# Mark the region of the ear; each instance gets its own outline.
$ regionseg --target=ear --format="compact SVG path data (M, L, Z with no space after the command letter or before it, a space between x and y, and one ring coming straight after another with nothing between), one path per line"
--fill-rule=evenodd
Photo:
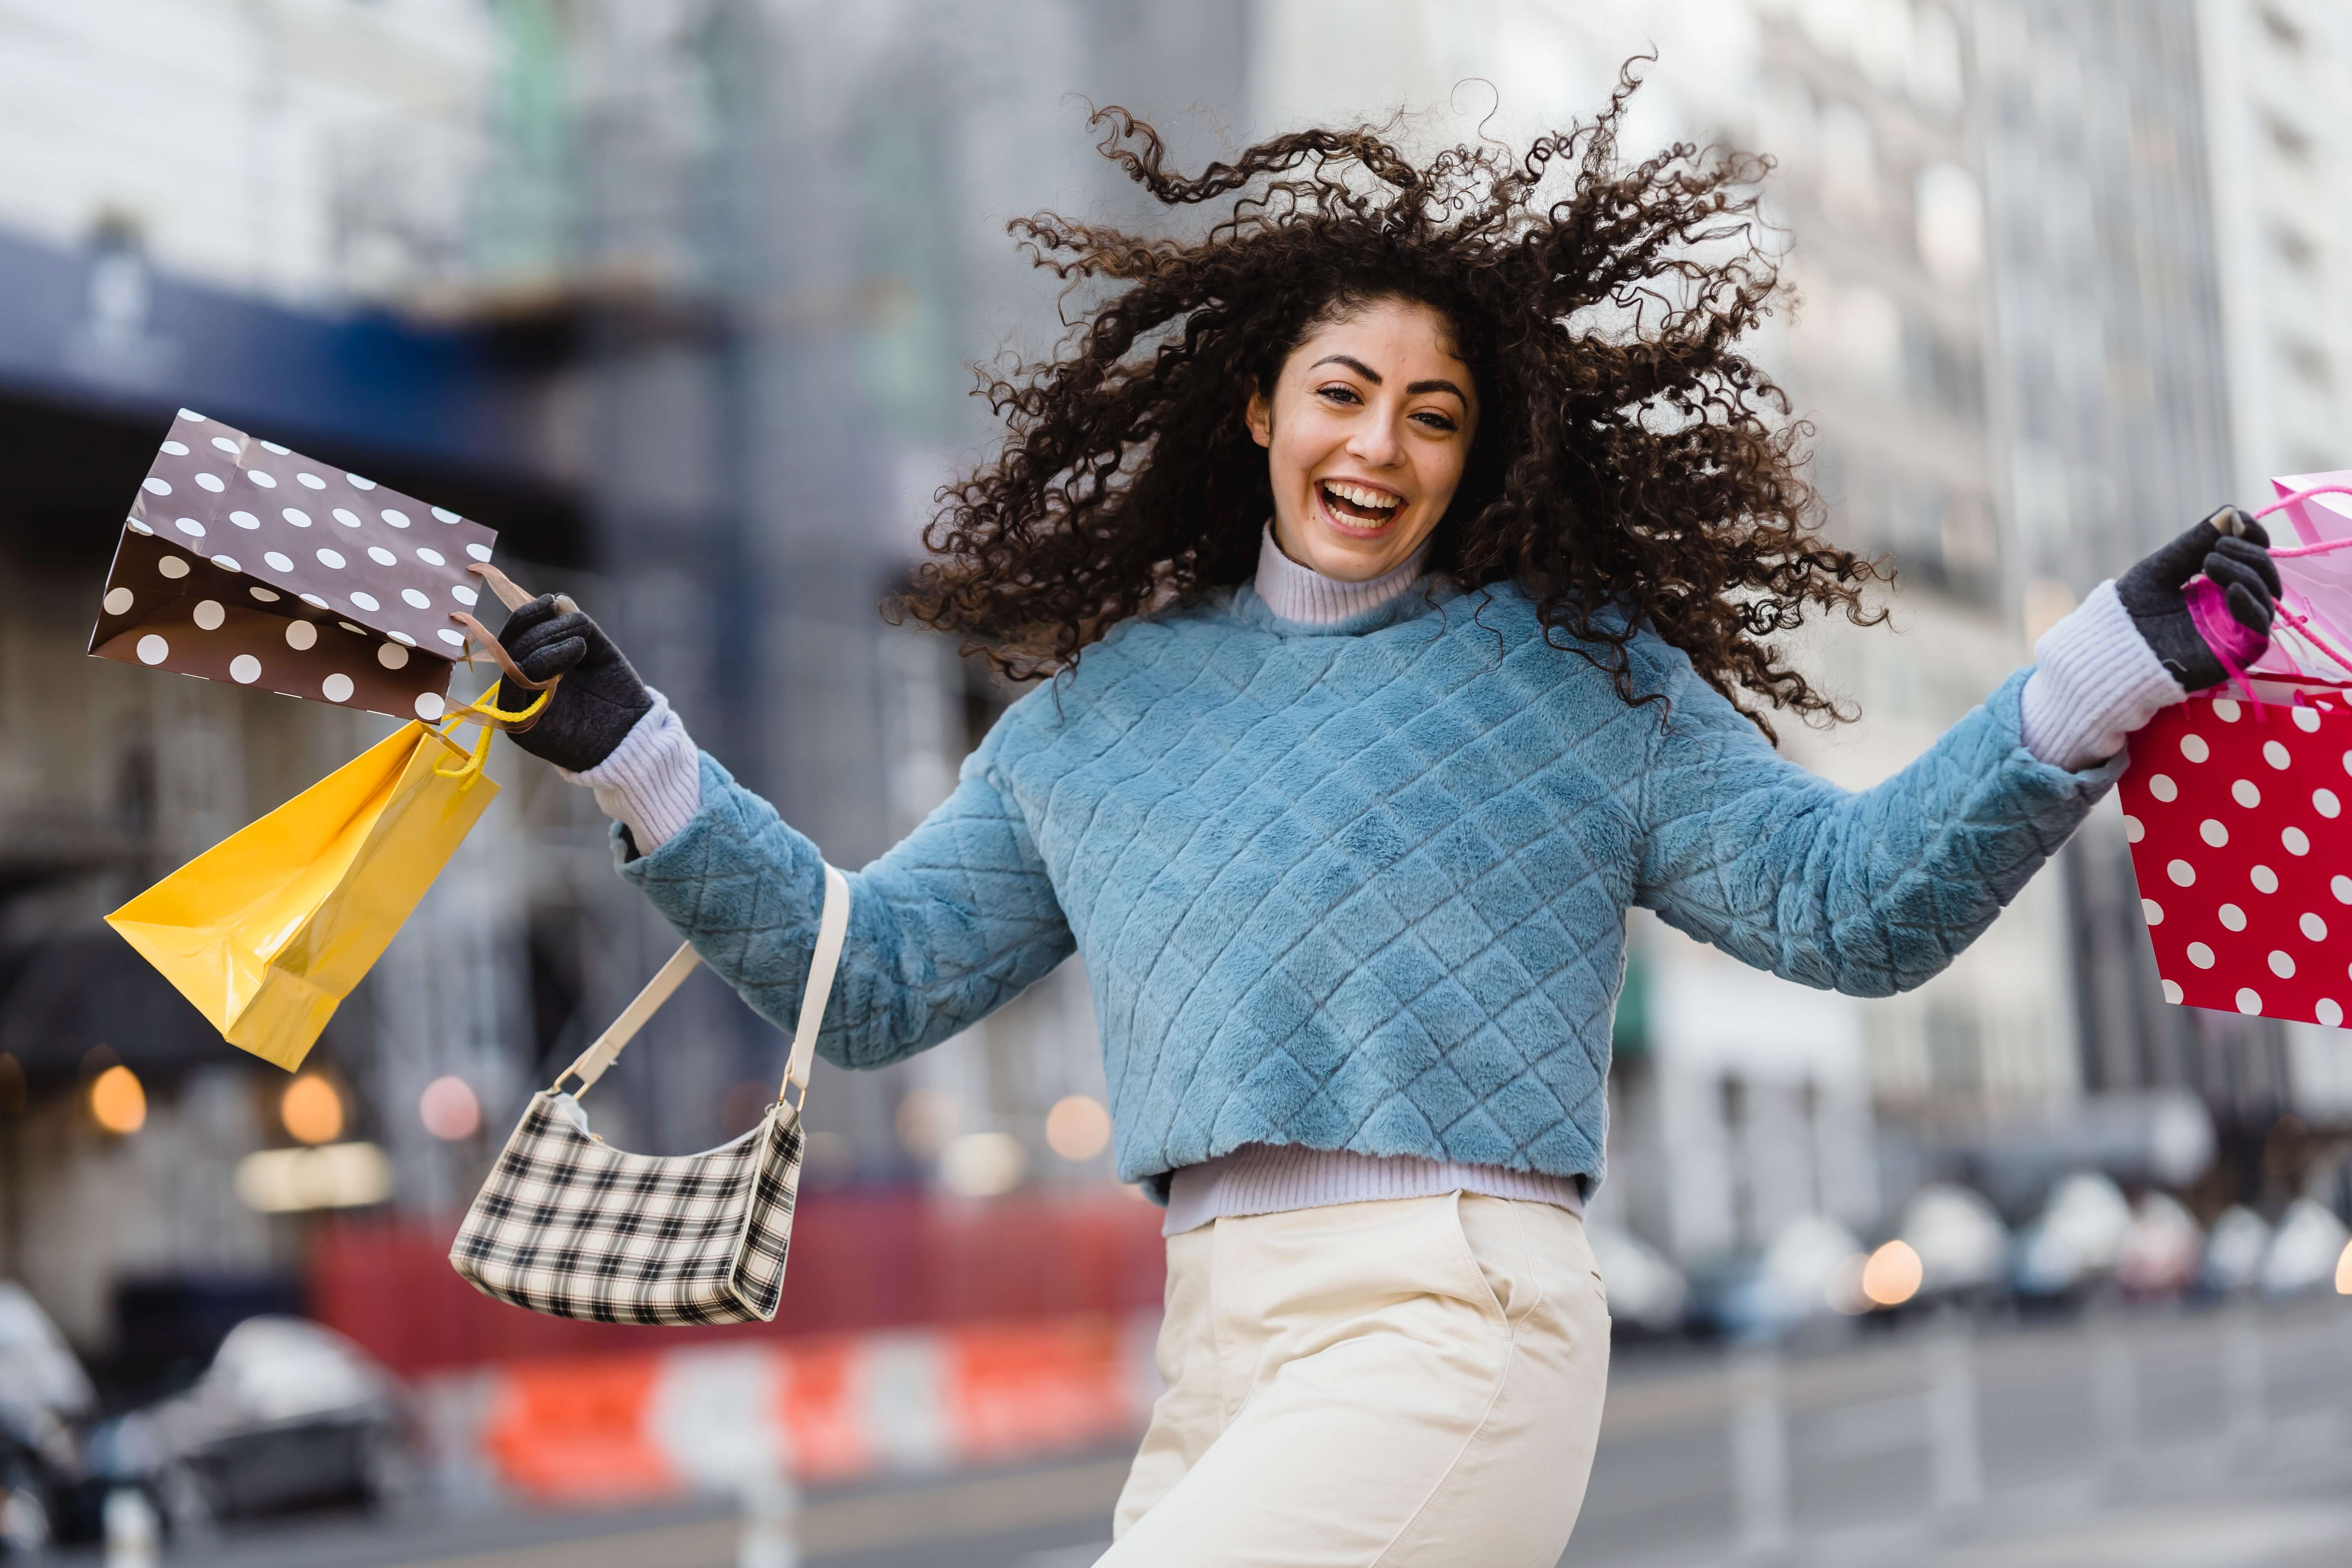
M1255 441L1262 447L1270 447L1272 430L1272 418L1270 403L1262 388L1251 395L1245 408L1245 423Z

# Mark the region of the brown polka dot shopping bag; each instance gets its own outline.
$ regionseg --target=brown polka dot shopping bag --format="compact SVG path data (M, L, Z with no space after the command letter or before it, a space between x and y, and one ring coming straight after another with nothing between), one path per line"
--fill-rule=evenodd
M455 660L467 655L467 637L448 617L475 606L483 584L467 568L490 561L498 535L481 525L184 409L181 410L131 506L88 650L98 657L427 721L442 717Z
M2143 909L2165 998L2168 1003L2341 1027L2352 1013L2352 471L2285 477L2273 481L2281 499L2256 516L2284 511L2295 537L2271 549L2284 585L2270 642L2243 668L2228 650L2239 634L2222 621L2219 592L2201 577L2189 585L2190 610L2231 675L2225 687L2166 710L2132 737L2119 794Z
M105 918L235 1045L289 1070L300 1064L338 1005L383 952L499 789L482 772L492 729L532 722L551 693L511 713L497 707L498 685L479 702L446 711L452 656L466 653L467 634L520 684L529 685L467 611L485 576L513 600L522 595L488 565L491 532L184 411L134 506L110 575L92 654L411 718L402 729L281 806L216 845ZM259 516L257 493L293 501L273 523ZM467 722L481 726L470 748L453 733Z

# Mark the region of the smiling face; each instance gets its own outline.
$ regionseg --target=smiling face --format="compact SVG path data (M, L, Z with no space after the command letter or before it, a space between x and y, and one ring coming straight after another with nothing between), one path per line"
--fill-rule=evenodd
M1446 319L1426 305L1391 298L1372 301L1316 327L1286 357L1271 393L1253 395L1246 415L1251 434L1267 451L1274 499L1276 542L1289 558L1335 580L1361 583L1383 575L1406 562L1443 518L1463 477L1476 426L1476 391Z

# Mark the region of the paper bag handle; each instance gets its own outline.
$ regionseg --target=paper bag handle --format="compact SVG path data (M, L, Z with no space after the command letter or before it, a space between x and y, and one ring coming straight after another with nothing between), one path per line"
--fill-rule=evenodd
M804 1105L813 1058L846 933L851 899L845 875L828 864L824 867L824 896L814 952L783 1082L777 1098L797 1116ZM581 1086L572 1093L577 1100L603 1076L627 1044L701 962L690 945L681 945L608 1029L558 1076L551 1089L559 1093L566 1078L578 1077Z

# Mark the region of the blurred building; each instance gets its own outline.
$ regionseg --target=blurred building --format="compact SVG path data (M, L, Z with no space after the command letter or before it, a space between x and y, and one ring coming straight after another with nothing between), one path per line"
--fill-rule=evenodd
M1042 205L1117 205L1071 92L1132 103L1194 147L1243 86L1240 11L1038 4L1003 9L983 30L945 4L827 12L759 3L146 5L124 2L0 27L0 452L37 479L0 503L0 821L7 824L0 902L0 1271L26 1278L83 1344L101 1346L125 1282L221 1292L298 1272L315 1217L257 1215L235 1195L244 1158L295 1141L279 1074L234 1054L97 922L101 912L358 751L379 722L89 660L79 654L121 512L173 407L184 403L501 527L501 562L527 584L570 589L604 618L704 742L845 865L877 855L947 792L963 752L1007 700L938 640L883 626L874 610L907 568L932 489L989 437L963 364L1001 342L1038 353L1054 336L1053 297L1003 237L1003 220ZM313 1055L344 1113L333 1135L390 1152L391 1209L435 1225L467 1198L525 1092L603 1027L675 940L611 872L603 823L583 794L501 746L502 798ZM1083 979L1073 968L950 1050L884 1075L823 1075L811 1178L998 1192L1017 1183L1106 1184L1100 1073ZM598 1128L626 1147L700 1148L752 1123L782 1066L782 1038L706 975L673 1003L597 1096ZM92 1082L112 1066L134 1070L145 1120L128 1133L94 1120Z

